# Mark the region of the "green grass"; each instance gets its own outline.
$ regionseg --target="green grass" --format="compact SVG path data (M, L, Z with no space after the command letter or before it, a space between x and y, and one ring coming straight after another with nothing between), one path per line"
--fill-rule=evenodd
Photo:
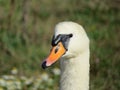
M26 3L22 0L18 0L12 3L9 3L13 0L5 1L7 0L0 0L0 56L0 75L2 76L11 73L11 68L16 67L19 71L17 75L18 77L22 75L28 76L28 77L40 75L45 71L51 77L53 81L51 85L47 85L47 81L43 83L44 89L45 90L57 90L58 86L59 77L53 76L52 69L60 66L57 64L50 68L46 71L42 70L40 65L43 60L49 53L51 41L52 36L54 31L54 27L56 23L67 20L74 21L82 25L85 29L90 39L91 58L90 59L91 64L90 75L90 90L120 90L120 64L119 66L120 60L120 26L120 16L119 7L116 1L111 1L112 5L106 0L102 2L98 1L98 2L87 0L67 0L61 1L55 0L51 1L45 0L36 1L38 0L27 1L25 7L22 6ZM40 88L37 90L41 90L41 86ZM27 87L24 88L27 90ZM24 15L26 18L24 19Z

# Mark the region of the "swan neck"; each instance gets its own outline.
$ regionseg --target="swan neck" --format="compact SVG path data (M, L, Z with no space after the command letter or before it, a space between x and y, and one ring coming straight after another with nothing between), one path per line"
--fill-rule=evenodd
M60 60L61 74L60 85L60 89L58 90L89 90L89 52L82 54L75 58L71 58L67 60L65 59L64 58Z

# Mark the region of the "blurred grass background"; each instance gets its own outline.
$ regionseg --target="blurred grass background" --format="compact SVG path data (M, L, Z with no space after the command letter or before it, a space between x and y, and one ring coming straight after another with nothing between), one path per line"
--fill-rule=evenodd
M24 75L29 77L30 76L36 76L45 72L50 75L53 80L55 80L48 89L46 85L44 89L36 89L39 90L56 90L58 87L59 76L54 77L51 72L53 68L59 67L58 63L46 71L43 71L40 65L43 59L48 55L50 48L51 39L53 32L55 24L62 21L73 21L78 23L82 25L85 29L89 37L91 42L90 46L91 50L91 57L90 62L91 60L90 79L90 90L120 90L120 1L118 0L62 0L51 0L53 1L47 0L0 0L0 76L10 74L10 72L13 68L17 68L18 72L18 76ZM22 90L30 90L32 89L25 88ZM41 84L44 85L45 83Z

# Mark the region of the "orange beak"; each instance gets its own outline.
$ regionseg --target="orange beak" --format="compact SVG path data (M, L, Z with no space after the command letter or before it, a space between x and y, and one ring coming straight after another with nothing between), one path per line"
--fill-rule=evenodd
M42 63L42 66L45 70L46 67L50 66L58 60L66 51L66 50L63 45L62 42L60 42L55 46L53 47L47 59Z

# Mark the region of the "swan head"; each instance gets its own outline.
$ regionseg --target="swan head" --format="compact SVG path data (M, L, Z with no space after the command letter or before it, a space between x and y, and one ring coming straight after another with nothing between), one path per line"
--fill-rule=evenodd
M52 41L51 43L52 47L51 51L48 57L43 61L42 66L44 68L45 68L52 65L54 63L61 58L67 58L69 60L70 58L74 58L83 53L89 50L89 40L85 31L82 26L76 23L72 22L62 22L58 23L55 27L55 31L53 36Z

